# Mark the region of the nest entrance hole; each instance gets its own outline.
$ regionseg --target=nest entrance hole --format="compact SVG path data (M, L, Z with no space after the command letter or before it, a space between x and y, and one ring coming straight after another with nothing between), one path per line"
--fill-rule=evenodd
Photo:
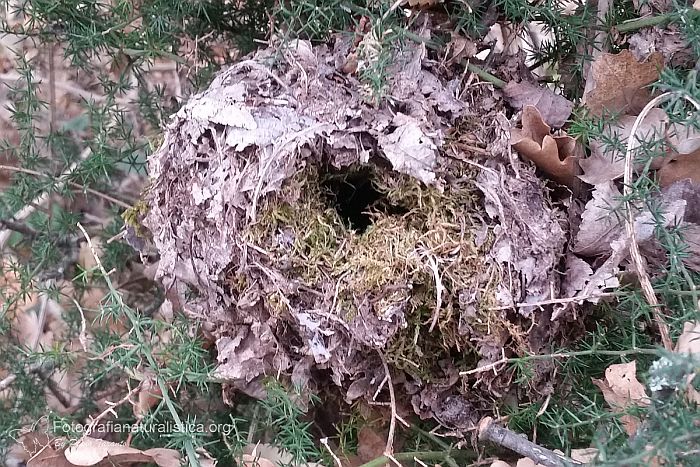
M378 174L370 167L362 167L341 171L328 168L321 178L321 184L326 202L329 206L337 211L346 227L353 230L362 235L374 221L376 214L393 215L405 215L409 210L401 206L391 205L385 193L377 190L375 181Z

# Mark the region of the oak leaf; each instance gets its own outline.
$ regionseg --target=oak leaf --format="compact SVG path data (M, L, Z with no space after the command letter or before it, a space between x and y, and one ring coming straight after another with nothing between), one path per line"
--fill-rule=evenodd
M550 126L544 122L540 113L536 107L528 105L523 109L522 122L522 129L511 129L511 144L521 155L535 163L536 166L546 173L554 180L566 186L573 187L575 182L575 177L578 171L578 149L576 140L569 136L550 136Z
M632 115L637 114L650 101L650 91L647 86L657 80L663 65L663 58L661 54L655 52L643 63L638 62L629 50L625 50L617 54L602 54L592 63L592 78L595 82L591 90L583 96L588 110L593 114L599 116L605 112L610 113L624 113Z

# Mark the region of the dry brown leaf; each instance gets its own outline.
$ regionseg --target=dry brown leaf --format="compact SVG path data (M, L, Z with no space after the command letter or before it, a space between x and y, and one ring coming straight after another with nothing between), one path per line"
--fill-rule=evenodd
M632 361L628 363L612 365L606 369L604 380L592 379L593 383L600 389L607 403L614 409L624 409L631 406L648 406L651 402L646 394L644 386L637 380L636 373L636 361ZM630 436L634 434L638 427L639 421L636 417L629 415L625 415L621 418L621 422Z
M93 438L87 437L81 439L75 444L68 447L63 453L67 461L73 465L82 466L100 466L128 464L138 462L154 463L161 467L177 467L181 465L180 455L178 451L170 449L158 448L142 451L138 449L119 444Z
M406 114L397 113L392 122L396 129L388 135L379 135L378 143L395 170L412 176L428 184L434 182L435 176L433 169L436 161L437 147L422 129L418 120Z
M592 90L584 95L586 106L593 115L602 115L604 111L611 113L624 113L632 115L636 114L650 101L650 92L647 86L657 80L663 65L663 56L657 53L652 54L646 62L639 63L628 49L616 54L603 54L592 63L592 78L595 82Z
M578 177L588 184L596 185L617 179L623 175L625 163L625 150L618 151L613 148L608 148L600 141L594 140L590 141L591 156L578 161L584 173ZM639 147L644 142L649 142L659 138L663 134L664 128L668 120L666 113L660 109L652 109L636 131L633 148ZM617 122L604 126L603 135L608 139L618 139L625 148L636 118L632 116L623 116Z
M685 353L696 356L696 358L700 358L700 321L693 322L688 322L684 323L683 331L677 342L675 351L678 353ZM695 374L692 374L687 377L686 381L688 385L686 390L688 399L696 404L700 405L700 392L695 389L692 385Z
M679 154L669 158L668 162L658 171L659 183L661 187L667 187L680 180L689 179L696 183L700 183L700 148L688 154Z
M162 399L162 393L157 383L151 375L147 375L142 382L138 392L137 402L133 404L133 413L137 420L141 420L149 411L153 407L159 403Z
M574 242L573 251L577 254L585 256L596 256L611 251L611 242L619 237L621 229L621 219L613 213L619 207L621 194L613 182L596 184L592 197L587 203L581 217L581 225Z
M678 353L684 353L700 355L700 321L693 322L688 322L684 323L683 331L677 342L675 351Z
M548 125L558 128L562 127L569 117L574 106L573 102L560 95L556 94L552 90L545 86L541 86L530 82L519 82L511 81L504 87L503 91L510 105L516 109L520 110L529 105L533 106L537 108L544 122Z
M534 163L554 180L566 186L573 187L578 169L577 144L574 138L567 136L550 136L550 126L545 123L536 107L529 105L523 109L522 124L522 129L511 129L511 144L516 151Z
M468 38L454 32L451 32L451 39L446 48L446 65L454 63L458 63L464 59L473 57L477 52L476 44Z
M28 460L25 465L28 467L76 467L76 465L66 460L63 450L52 443L45 446Z
M596 458L598 454L599 450L596 448L584 448L582 449L572 449L570 455L571 459L580 462L587 464L592 463Z
M358 431L358 446L357 453L359 458L364 462L368 462L383 455L387 440L386 437L369 425L365 425Z
M606 401L613 407L623 409L632 405L648 406L650 402L643 385L637 380L636 373L636 361L632 361L628 363L612 365L607 368L605 374L605 380L592 380L602 391Z
M243 463L243 467L276 467L282 465L295 465L295 467L324 467L316 463L310 463L301 465L293 463L294 459L293 455L286 451L265 443L258 443L256 444L250 444L244 448Z

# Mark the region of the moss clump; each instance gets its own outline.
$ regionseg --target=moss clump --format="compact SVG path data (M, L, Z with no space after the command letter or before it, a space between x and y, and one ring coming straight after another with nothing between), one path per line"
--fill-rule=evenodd
M270 259L270 266L304 288L334 298L326 311L348 322L358 315L360 306L369 306L380 320L401 311L406 325L394 335L386 350L386 356L395 366L424 379L429 379L439 361L454 353L461 359L471 347L469 333L459 327L464 313L459 296L478 293L480 304L488 303L491 293L483 259L487 245L477 246L475 237L482 224L478 217L480 205L469 167L464 168L462 178L444 190L424 185L416 179L376 167L363 166L330 173L315 167L304 169L286 183L282 191L263 202L258 222L246 231L246 239L264 250ZM487 333L488 316L472 316L471 330L481 328ZM278 302L267 304L280 311Z

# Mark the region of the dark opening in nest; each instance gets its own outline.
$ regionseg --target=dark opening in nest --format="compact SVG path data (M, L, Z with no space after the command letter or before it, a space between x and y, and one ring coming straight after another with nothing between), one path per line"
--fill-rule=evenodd
M376 175L369 165L353 169L340 171L331 169L321 176L321 186L323 195L328 206L337 212L346 228L353 230L360 234L364 233L373 222L374 217L371 213L381 213L387 215L403 215L409 212L407 208L391 203L385 194L378 190L376 184Z

